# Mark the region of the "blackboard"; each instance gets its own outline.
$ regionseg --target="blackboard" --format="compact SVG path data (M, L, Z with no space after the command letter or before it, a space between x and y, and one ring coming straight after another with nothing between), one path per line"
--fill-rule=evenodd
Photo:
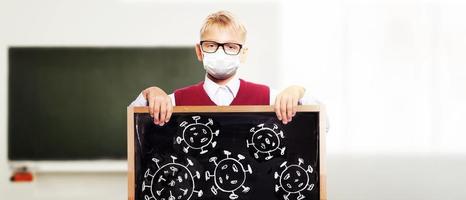
M9 101L8 116L8 158L13 161L30 160L85 160L108 159L126 160L126 113L125 108L136 98L140 91L150 86L156 85L170 92L177 88L196 83L203 79L205 72L196 57L194 47L178 47L174 48L162 47L9 47L9 72L8 97Z
M324 148L324 118L319 106L300 106L296 115L291 122L285 125L278 121L272 107L268 106L228 106L224 107L212 106L183 106L175 108L171 121L164 126L154 125L146 107L128 107L128 190L130 200L193 199L249 199L253 200L260 199L326 199Z

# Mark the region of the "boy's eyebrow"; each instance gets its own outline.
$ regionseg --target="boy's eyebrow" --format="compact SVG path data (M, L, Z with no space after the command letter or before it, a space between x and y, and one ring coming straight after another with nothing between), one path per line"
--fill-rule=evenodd
M231 43L242 44L243 46L243 42L234 41L228 40L224 42L220 42L215 40L200 40L203 41L211 41L219 43Z

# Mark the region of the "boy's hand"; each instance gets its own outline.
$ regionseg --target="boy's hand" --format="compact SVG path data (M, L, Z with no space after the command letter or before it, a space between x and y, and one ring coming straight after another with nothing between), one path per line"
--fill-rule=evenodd
M149 112L151 116L154 120L154 124L162 126L169 121L170 118L172 114L173 109L173 105L169 96L161 89L157 87L149 87L142 92L144 96L148 102L149 106Z
M278 119L282 121L284 125L291 121L292 117L294 117L296 113L297 108L299 99L303 97L305 90L303 87L299 86L290 86L277 95L276 99L275 100L275 111Z

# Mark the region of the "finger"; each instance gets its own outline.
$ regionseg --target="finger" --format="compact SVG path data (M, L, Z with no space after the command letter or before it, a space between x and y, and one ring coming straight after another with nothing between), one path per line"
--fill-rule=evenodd
M151 98L148 98L149 106L149 113L152 118L154 118L154 113L155 99Z
M287 104L287 112L286 110L287 114L288 121L289 123L292 119L293 109L293 99L292 97L288 99Z
M172 115L173 109L173 108L172 104L170 100L168 100L167 103L167 116L165 120L166 123L168 123Z
M162 100L160 104L161 104L160 111L159 125L162 126L164 125L166 117L166 113L167 109L166 111L167 108L166 101Z
M286 109L287 101L287 97L282 97L282 98L280 102L280 110L282 118L282 122L285 124L286 124L288 120L287 118Z
M293 103L292 116L294 117L296 114L298 106L298 99L297 98L293 98Z
M274 104L276 114L279 121L280 120L281 122L282 118L280 110L280 101L281 97L279 96L277 96L275 100L275 106Z
M158 124L160 123L159 119L160 109L160 101L156 99L154 105L154 120L155 124L159 125Z

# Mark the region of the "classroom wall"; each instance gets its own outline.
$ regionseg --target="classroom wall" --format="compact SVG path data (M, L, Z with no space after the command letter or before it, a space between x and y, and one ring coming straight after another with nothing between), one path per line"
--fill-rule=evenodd
M370 153L379 152L392 154L423 153L466 154L465 139L466 125L464 120L466 93L466 30L465 15L466 2L451 0L385 0L369 1L349 0L345 1L329 0L331 1L290 3L284 5L284 35L286 42L283 46L282 60L286 61L282 68L284 77L280 80L284 83L298 82L328 105L332 132L328 150L334 153L348 152L353 153Z
M0 187L0 199L114 199L127 199L127 182L126 175L121 169L120 164L106 168L112 170L105 172L81 172L74 167L70 167L72 172L66 172L66 166L60 168L60 172L43 172L36 174L36 180L32 183L17 184L9 182L10 171L7 160L7 46L156 46L192 46L199 41L199 30L203 20L209 13L220 10L229 10L240 17L249 31L247 45L249 49L249 60L240 70L244 78L276 86L276 72L279 62L279 52L280 24L280 9L277 1L225 1L133 0L66 1L54 0L31 1L21 0L1 0L0 5ZM139 91L134 91L134 97L138 95ZM264 77L264 70L268 72ZM198 68L202 70L201 63Z
M283 5L283 59L281 85L296 83L306 86L307 90L319 98L327 105L330 123L330 131L327 138L329 199L355 200L390 199L466 199L462 181L466 176L466 125L465 121L466 107L466 31L465 15L466 2L452 0L327 0L323 1L295 1Z

